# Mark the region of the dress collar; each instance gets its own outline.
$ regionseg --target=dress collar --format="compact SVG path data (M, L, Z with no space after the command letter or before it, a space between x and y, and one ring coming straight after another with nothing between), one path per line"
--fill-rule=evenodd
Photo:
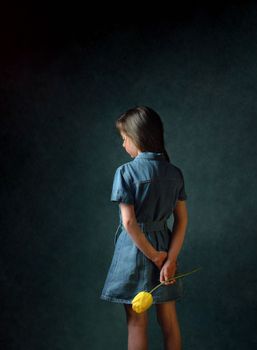
M137 159L142 159L140 158L148 159L161 160L165 160L165 158L164 153L156 152L142 152L138 154L134 159L134 160Z

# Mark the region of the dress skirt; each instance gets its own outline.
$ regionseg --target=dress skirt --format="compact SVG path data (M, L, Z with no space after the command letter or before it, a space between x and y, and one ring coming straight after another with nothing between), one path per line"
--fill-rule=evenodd
M125 230L124 226L120 223L115 234L114 243L115 247L113 256L100 298L107 301L119 303L131 304L135 295L141 291L149 291L160 283L160 271L156 265L141 252L134 242L129 233ZM167 220L155 221L144 223L138 223L142 231L150 243L159 251L168 251L172 233L167 224ZM181 299L184 293L183 284L181 279L177 279L175 283L168 285L162 285L153 292L153 304L163 303L169 301ZM175 274L179 274L179 262L177 258L177 267Z

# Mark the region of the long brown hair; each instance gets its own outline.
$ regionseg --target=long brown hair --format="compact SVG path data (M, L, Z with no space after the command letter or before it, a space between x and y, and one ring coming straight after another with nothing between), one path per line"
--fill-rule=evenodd
M167 152L165 148L164 135L164 130L162 121L159 115L152 108L145 106L138 106L128 110L120 115L115 124L115 125L119 132L123 132L131 138L138 149L142 152L156 152L163 153L167 161L170 162L170 159Z

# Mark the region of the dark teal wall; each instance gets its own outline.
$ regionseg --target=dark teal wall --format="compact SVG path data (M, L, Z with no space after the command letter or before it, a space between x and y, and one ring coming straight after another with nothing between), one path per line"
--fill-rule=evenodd
M184 279L185 298L176 304L185 349L253 349L257 342L255 326L256 308L256 145L256 93L257 86L256 5L246 5L241 8L229 6L215 16L203 11L197 11L187 20L146 25L134 25L117 27L83 43L82 36L62 48L36 47L29 49L24 47L5 59L1 83L2 91L1 144L2 215L1 244L1 314L4 349L34 350L51 349L79 350L126 349L127 333L123 306L98 299L112 258L114 235L118 221L118 206L109 200L114 172L117 166L132 159L124 152L114 127L115 120L120 113L137 104L146 104L157 110L164 122L167 149L172 162L183 169L188 197L189 221L186 238L180 256L181 271L187 271L202 265L201 271ZM152 350L161 350L161 337L152 306L149 330Z

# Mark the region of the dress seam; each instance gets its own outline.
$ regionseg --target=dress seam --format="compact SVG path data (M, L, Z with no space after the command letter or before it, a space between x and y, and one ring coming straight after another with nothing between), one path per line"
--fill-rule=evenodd
M112 297L110 297L106 295L102 294L100 298L100 299L118 303L132 304L132 299L124 299ZM159 304L171 301L177 301L182 299L184 295L180 296L178 296L172 299L163 300L156 298L155 297L152 304Z

